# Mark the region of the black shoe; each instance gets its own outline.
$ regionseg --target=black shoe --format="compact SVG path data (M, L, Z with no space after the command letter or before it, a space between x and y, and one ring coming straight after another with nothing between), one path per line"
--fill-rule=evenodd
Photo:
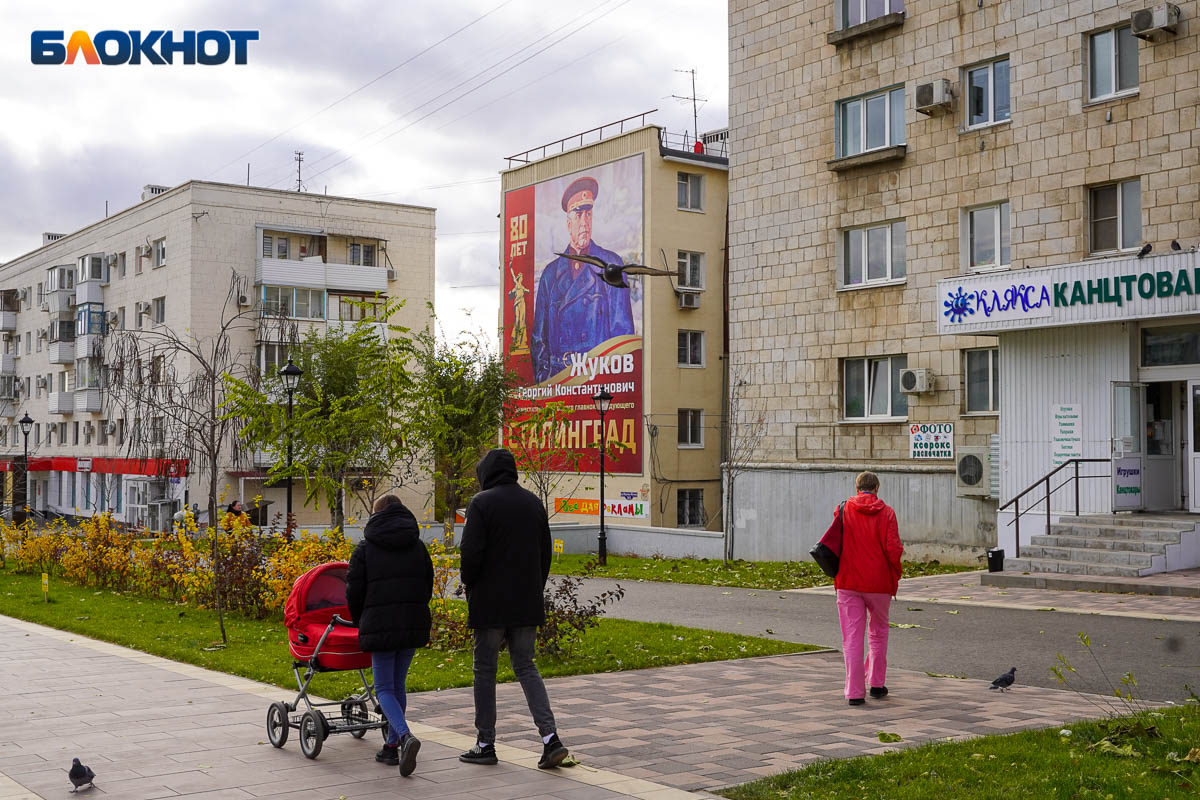
M399 747L399 772L402 777L406 777L412 774L415 769L417 756L421 746L420 740L410 733L404 736L401 741Z
M460 754L459 758L460 762L487 765L494 765L498 763L494 745L490 744L481 747L477 742L475 747Z
M399 758L398 745L389 745L385 744L375 757L375 761L391 766L396 766L400 763Z
M850 706L857 706L864 705L866 702L865 698L855 698L847 700Z
M561 742L556 733L544 746L543 756L539 761L537 766L541 769L548 769L557 767L570 755L567 749Z
M880 687L871 687L869 691L871 697L875 699L885 698L889 693L886 686L882 686Z

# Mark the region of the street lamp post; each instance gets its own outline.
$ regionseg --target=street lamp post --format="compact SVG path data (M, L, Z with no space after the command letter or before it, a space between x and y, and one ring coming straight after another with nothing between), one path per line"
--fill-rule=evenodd
M293 453L293 441L292 422L294 398L303 370L294 364L290 357L287 364L279 373L288 396L288 406L287 417L288 423L287 446L287 465L288 471L286 501L286 528L289 538L293 528L292 488L293 483L291 473Z
M28 438L35 421L26 412L19 422L24 438L24 455L21 480L20 503L16 502L17 498L16 486L14 489L14 497L13 520L14 524L23 524L27 517L26 509L28 505L28 471L29 455Z
M607 445L604 421L605 415L609 409L613 397L607 390L603 389L592 398L600 417L601 441L600 454L600 522L598 548L598 557L600 566L605 566L607 562L607 553L605 519L605 460Z

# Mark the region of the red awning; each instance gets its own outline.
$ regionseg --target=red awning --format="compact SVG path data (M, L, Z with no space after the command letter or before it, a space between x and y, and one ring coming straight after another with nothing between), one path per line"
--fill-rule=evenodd
M43 472L50 471L149 476L156 477L184 477L188 475L188 459L144 459L95 457L97 458L51 457L34 456L29 459L29 472ZM14 462L10 460L0 460L0 472L10 472L14 470ZM79 461L90 462L90 468L85 464L81 471Z

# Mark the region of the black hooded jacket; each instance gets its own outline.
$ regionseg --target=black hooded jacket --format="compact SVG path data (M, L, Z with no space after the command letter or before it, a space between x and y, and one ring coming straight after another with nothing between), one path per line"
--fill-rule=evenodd
M433 567L428 551L419 537L419 526L413 514L403 505L396 504L372 515L365 526L364 540L358 544L350 559L347 580L347 599L351 616L357 624L360 648L368 652L389 652L425 646L430 640L431 618L429 603L432 595Z
M536 495L518 485L516 464L512 452L496 448L487 454L477 467L477 475L482 489L470 502L461 543L461 580L467 591L470 628L497 628L539 626L544 620L543 593L551 561L551 537L546 510Z

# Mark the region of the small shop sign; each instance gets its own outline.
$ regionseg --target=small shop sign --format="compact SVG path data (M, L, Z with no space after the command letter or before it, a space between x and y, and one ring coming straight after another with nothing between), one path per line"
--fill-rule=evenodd
M954 459L954 428L953 423L913 423L909 425L910 439L910 459Z
M1069 460L1083 457L1081 421L1081 404L1057 404L1052 406L1052 464L1057 467Z

